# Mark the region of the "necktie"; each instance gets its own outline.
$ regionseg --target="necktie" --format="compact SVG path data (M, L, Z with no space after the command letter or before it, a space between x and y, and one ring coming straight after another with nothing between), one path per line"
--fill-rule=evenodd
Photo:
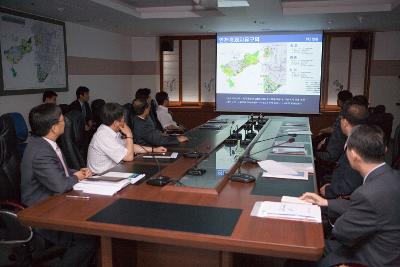
M86 119L86 107L84 102L82 105L82 114L84 119Z
M56 153L61 162L64 169L65 175L68 176L69 176L68 170L63 159L62 153L60 148L57 145L56 152Z

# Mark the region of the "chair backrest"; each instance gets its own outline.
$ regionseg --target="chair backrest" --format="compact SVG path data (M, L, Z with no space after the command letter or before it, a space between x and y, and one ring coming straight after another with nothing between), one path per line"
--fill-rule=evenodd
M17 151L17 141L14 124L11 115L5 114L0 117L0 200L13 200L19 202L20 200L20 157Z
M93 100L91 104L92 116L95 128L97 129L102 123L101 120L101 116L100 116L102 108L105 104L105 101L102 99L95 99L97 100Z
M134 112L133 108L131 103L127 103L123 105L124 112L124 116L125 122L130 128L133 132L134 123L133 120L135 115Z
M392 157L393 163L394 165L395 161L400 159L400 124L396 127L395 131L393 144L393 148Z
M64 115L66 114L71 110L69 105L67 104L59 104L60 109L61 108L63 116Z
M61 149L69 167L78 170L81 168L86 166L84 155L86 154L87 147L82 146L84 143L84 130L85 124L84 119L81 112L76 110L72 110L64 115L65 125L64 134L59 137L57 141Z
M28 128L26 123L23 117L20 113L14 112L12 113L7 113L11 118L13 122L15 129L17 140L20 143L25 142L28 137Z
M373 125L375 125L381 128L384 133L384 138L386 145L389 141L391 136L393 124L394 116L390 113L374 113L369 116L368 120L368 124Z

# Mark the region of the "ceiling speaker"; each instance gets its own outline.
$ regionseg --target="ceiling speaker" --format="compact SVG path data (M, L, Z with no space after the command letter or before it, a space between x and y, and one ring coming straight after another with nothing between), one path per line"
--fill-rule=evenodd
M172 39L165 39L167 40L162 40L161 43L161 51L174 51L174 40Z

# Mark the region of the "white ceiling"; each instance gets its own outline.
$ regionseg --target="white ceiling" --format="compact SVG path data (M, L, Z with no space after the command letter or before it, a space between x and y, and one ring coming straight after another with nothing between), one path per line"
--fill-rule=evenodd
M400 30L400 0L281 0L257 0L248 0L249 7L220 7L224 4L231 5L246 2L237 0L0 0L0 6L6 7L42 16L48 17L132 36L148 36L186 34L206 34L218 32L275 31L333 30L368 30L379 31Z

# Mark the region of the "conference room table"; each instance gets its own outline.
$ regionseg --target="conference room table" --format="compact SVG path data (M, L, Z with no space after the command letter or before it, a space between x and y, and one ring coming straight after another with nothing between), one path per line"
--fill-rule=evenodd
M178 151L179 155L177 159L160 159L137 157L132 161L119 164L110 171L141 173L146 174L145 178L135 184L129 185L111 197L73 191L51 197L24 210L17 215L24 224L42 228L93 235L100 237L101 263L103 267L119 265L120 258L129 254L131 266L233 266L235 253L317 261L323 253L324 243L322 224L312 222L264 218L251 216L252 209L257 201L279 201L282 196L299 196L306 191L317 191L314 174L309 174L308 180L293 180L262 177L262 169L255 163L241 163L241 156L247 154L258 160L271 159L278 161L313 163L313 158L310 135L297 135L294 142L304 142L307 155L273 155L269 147L273 146L275 141L286 141L291 137L285 134L297 125L310 129L308 118L298 117L266 117L267 121L256 130L254 126L245 127L249 117L244 115L222 115L208 125L220 125L212 129L197 127L186 133L189 138L188 142L169 147L168 151ZM238 143L223 143L234 132L240 133L243 137L251 132L256 136L251 145L243 146ZM238 171L254 175L258 179L253 183L242 183L228 180L230 176ZM163 187L148 185L145 180L160 175L169 176L173 181ZM187 175L187 170L194 168L207 170L202 176ZM201 152L202 158L187 158L182 156L183 152ZM65 195L87 196L87 198L70 198Z

